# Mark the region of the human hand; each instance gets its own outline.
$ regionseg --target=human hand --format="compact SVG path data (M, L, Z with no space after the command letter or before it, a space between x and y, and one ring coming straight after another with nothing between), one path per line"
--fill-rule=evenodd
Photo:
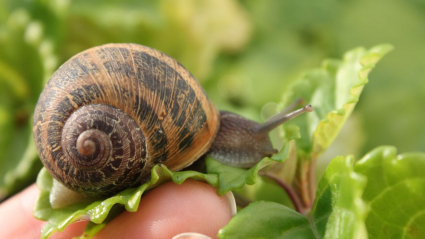
M178 234L186 232L198 232L215 239L219 229L226 225L236 211L236 206L232 195L218 196L214 188L207 184L193 180L188 180L181 185L169 182L152 190L141 198L138 211L133 213L126 211L108 223L94 238L171 238ZM36 186L32 185L20 193L0 204L0 233L3 238L39 238L42 227L45 223L36 219L31 215L40 190ZM86 222L79 222L70 225L62 232L53 234L51 238L70 238L82 235Z

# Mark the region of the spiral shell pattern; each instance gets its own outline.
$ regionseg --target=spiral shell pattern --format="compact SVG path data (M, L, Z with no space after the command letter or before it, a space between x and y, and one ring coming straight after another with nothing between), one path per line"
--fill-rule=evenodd
M194 77L176 61L163 53L147 47L134 44L110 44L89 49L73 57L58 69L47 84L39 98L34 115L34 138L40 158L53 177L71 189L89 196L108 196L129 187L135 186L148 180L152 166L161 163L174 171L182 169L207 152L218 129L219 119L218 112Z

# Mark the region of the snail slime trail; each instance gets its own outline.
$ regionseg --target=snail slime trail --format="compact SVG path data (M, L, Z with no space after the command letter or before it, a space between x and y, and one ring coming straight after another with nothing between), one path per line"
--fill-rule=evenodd
M279 114L262 125L229 112L219 112L209 100L199 83L186 69L175 60L163 53L145 46L133 44L107 44L81 52L64 63L53 75L42 91L35 109L33 126L34 138L41 161L59 185L63 185L74 192L93 197L104 197L113 195L122 190L139 185L149 180L151 168L156 164L163 164L173 171L181 170L202 156L207 154L227 164L242 167L251 166L266 156L270 156L277 152L272 146L268 134L271 129L300 114L312 110L310 105L290 113Z

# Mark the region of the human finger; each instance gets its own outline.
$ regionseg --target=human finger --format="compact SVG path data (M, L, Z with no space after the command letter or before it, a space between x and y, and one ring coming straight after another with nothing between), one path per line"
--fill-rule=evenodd
M234 200L225 196L217 196L216 189L205 183L193 180L188 180L181 185L170 182L152 190L143 197L140 202L138 211L133 213L129 212L125 212L113 220L95 236L98 238L171 238L176 235L185 232L197 232L208 236L215 239L219 229L226 225L236 211Z

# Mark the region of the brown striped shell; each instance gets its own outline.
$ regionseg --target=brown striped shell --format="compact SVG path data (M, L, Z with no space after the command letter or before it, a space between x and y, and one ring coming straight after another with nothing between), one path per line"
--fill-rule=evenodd
M162 163L172 170L179 170L187 166L207 152L219 127L219 112L209 100L197 80L182 66L177 61L158 51L144 46L133 44L109 44L89 49L75 56L62 65L54 74L42 92L35 110L33 131L38 153L43 163L53 177L71 189L89 196L107 196L149 180L151 167L156 164Z

